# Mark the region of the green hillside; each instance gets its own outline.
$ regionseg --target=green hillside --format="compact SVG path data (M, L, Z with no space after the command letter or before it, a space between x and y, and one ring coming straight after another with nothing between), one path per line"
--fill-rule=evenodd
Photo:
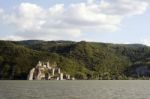
M90 42L80 41L82 42L64 41L46 41L30 40L28 41L0 41L0 79L26 79L29 72L31 68L32 68L36 65L39 60L46 61L50 61L51 63L56 62L61 69L65 72L70 74L76 78L79 79L149 79L150 75L150 47L144 46L146 45L134 44L110 44L104 43Z

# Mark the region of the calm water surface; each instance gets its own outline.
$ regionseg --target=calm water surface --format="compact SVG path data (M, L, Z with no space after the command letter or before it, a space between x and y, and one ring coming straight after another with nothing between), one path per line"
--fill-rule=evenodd
M150 99L150 81L138 81L134 80L136 81L0 81L0 99Z

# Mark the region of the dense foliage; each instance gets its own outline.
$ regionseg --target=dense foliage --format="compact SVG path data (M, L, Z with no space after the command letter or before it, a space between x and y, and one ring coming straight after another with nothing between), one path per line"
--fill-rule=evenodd
M83 41L79 42L65 41L47 41L49 42L44 41L31 40L27 41L0 41L0 79L26 79L29 72L31 68L32 68L36 65L39 60L45 61L49 61L52 63L56 62L58 65L63 71L68 73L78 79L148 79L150 76L150 64L149 58L150 54L150 48L146 46L137 44L126 45L116 44L97 43L91 42L87 42ZM142 66L147 71L145 72L141 71L137 73L138 67L142 68L140 67Z

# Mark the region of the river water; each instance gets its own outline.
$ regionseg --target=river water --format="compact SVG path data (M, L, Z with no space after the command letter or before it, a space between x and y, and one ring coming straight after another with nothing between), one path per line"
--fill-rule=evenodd
M144 81L136 80L133 81L129 80L125 80L127 81L121 80L112 81L106 80L99 80L101 81L96 80L90 81L85 80L81 81L74 80L76 81L0 81L0 99L150 99L150 81L142 80Z

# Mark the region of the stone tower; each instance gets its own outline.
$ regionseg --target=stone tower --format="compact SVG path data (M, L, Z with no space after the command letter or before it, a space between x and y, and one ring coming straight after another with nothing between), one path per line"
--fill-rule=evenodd
M54 77L55 73L55 68L52 68L52 74Z
M48 61L46 64L48 69L51 69L51 67Z
M28 80L33 80L33 73L34 75L35 68L33 68L32 70L31 68L29 75L28 76Z
M37 65L38 66L42 66L42 62L40 60Z
M60 73L60 80L63 80L63 73Z

